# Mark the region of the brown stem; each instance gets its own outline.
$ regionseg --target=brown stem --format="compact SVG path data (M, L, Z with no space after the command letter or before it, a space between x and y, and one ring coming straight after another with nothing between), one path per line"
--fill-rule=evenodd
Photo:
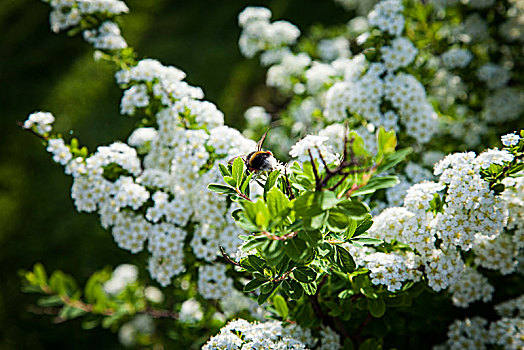
M23 122L17 121L16 124L24 130L29 132L41 139L45 141L48 141L49 138L48 137L37 133L31 128L27 128L25 127Z
M281 276L277 278L273 279L272 278L272 282L279 282L284 280L289 277L289 276L293 271L296 268L294 268L289 271L288 271Z
M139 314L147 314L155 318L168 318L177 319L178 315L174 311L162 309L158 309L154 308L148 306L144 309L136 311ZM86 312L87 313L94 313L94 306L90 304L85 303L80 300L74 300L66 296L60 296L60 300L66 305ZM39 311L44 314L59 314L61 309L59 308L38 308L34 307L29 310L34 311L40 310ZM106 316L112 316L115 314L115 310L111 309L104 309L106 310L96 311L96 313ZM43 286L42 289L44 293L52 295L54 294L52 290L47 286ZM58 316L54 321L58 323L66 321Z
M249 200L247 201L253 202L249 197L244 194L237 188L235 188L235 190L237 193L237 195L244 199Z
M321 190L321 183L313 157L310 149L308 149L308 152L310 157L311 163L313 170L314 175L316 184L316 189L317 191Z
M261 233L268 238L272 240L281 241L287 240L292 238L296 236L298 233L298 231L296 231L286 234L282 236L278 236L270 233L266 231L262 231Z
M223 257L229 262L237 266L241 267L242 266L238 263L234 261L229 257L225 251L222 246L219 246L220 249Z
M287 194L290 200L294 199L295 197L293 193L289 179L287 172L287 167L286 169L285 167L284 172L286 183L286 189L288 193L289 194Z

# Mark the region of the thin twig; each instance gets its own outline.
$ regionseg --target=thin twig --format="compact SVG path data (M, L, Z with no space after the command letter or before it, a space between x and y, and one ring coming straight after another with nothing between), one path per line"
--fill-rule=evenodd
M271 282L279 282L284 280L288 278L291 273L292 273L295 268L294 268L289 271L288 271L281 276L277 278L271 280Z
M321 188L321 184L320 180L312 154L310 149L308 149L308 152L310 157L311 163L313 170L314 175L316 184L316 190L320 190Z
M265 236L271 240L282 241L290 239L294 237L298 234L298 231L296 231L280 236L272 234L266 231L262 231L261 233Z
M290 200L294 199L295 197L293 193L292 189L287 172L287 168L288 167L284 168L284 172L286 184L286 188L288 193L288 196Z
M253 202L249 197L244 194L237 188L235 188L235 190L238 196L240 196L242 198L251 202Z
M241 267L242 266L238 263L234 261L229 257L225 251L222 246L219 246L220 249L223 257L229 262L237 266Z
M43 135L37 133L31 128L27 128L25 127L23 122L17 121L16 124L24 130L29 132L41 139L48 142L49 138Z

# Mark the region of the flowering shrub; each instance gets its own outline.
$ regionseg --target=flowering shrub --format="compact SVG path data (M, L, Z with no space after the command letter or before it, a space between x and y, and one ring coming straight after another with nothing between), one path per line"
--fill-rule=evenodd
M523 202L524 132L504 133L501 148L463 152L462 145L438 141L451 132L458 139L466 137L457 131L472 123L482 126L511 121L522 116L521 73L504 68L511 57L519 68L511 36L508 47L495 49L510 53L503 67L487 61L477 45L469 51L464 46L490 39L476 12L454 34L442 35L451 15L460 19L467 11L492 11L510 23L522 8L518 1L503 4L506 15L494 1L425 4L392 0L378 1L364 18L356 18L342 28L322 28L312 37L300 38L300 29L287 21L270 21L271 13L267 8L249 7L239 14L240 50L249 59L260 53L261 64L268 67L267 84L291 99L288 106L271 114L258 105L246 111L247 135L260 135L278 112L280 124L264 134L258 144L224 123L224 117L214 104L204 100L204 91L185 82L185 72L150 58L140 59L121 35L117 18L129 9L119 0L51 0L51 30L80 33L95 50L94 59L115 63L115 81L124 92L119 107L122 115L141 116L127 142L115 142L92 152L53 130L54 115L36 111L20 126L41 138L54 159L73 180L71 195L79 212L95 212L118 246L134 254L142 252L148 276L130 264L94 273L81 290L71 277L57 270L49 278L40 263L23 276L25 290L45 294L38 303L57 308L60 321L84 316L86 329L99 325L117 331L124 346L163 344L168 336L183 347L204 345L202 349L328 349L426 346L434 324L441 333L430 341L454 348L483 347L489 344L518 349L522 347L521 278L517 271L524 246ZM467 97L450 102L449 92L439 90L438 74L455 74L468 85ZM495 310L488 303L480 309L485 317L471 313L469 306L496 301ZM464 142L474 147L489 134L480 132ZM515 288L500 292L498 286L515 280ZM262 148L267 134L269 148L278 156ZM486 84L486 89L475 86L476 78ZM467 71L470 66L479 67L474 75ZM172 330L164 334L166 318ZM284 152L295 160L286 164ZM338 2L351 9L349 1Z

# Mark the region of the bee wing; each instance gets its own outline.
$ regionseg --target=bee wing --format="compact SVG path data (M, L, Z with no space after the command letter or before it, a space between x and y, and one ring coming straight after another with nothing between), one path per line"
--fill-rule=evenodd
M257 151L261 151L262 149L263 144L266 138L267 134L269 130L270 129L268 129L261 138L258 142L257 145Z

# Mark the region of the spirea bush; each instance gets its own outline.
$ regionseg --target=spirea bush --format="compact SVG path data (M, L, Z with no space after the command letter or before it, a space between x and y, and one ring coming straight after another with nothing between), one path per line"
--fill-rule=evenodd
M80 34L94 49L94 59L114 63L116 84L123 90L120 114L137 117L136 127L127 140L90 150L53 129L54 116L47 112L34 112L19 126L39 137L53 158L73 180L71 195L78 212L96 213L116 244L132 254L141 253L143 266L125 264L93 273L82 288L66 273L57 270L48 276L42 263L22 274L23 291L39 293L38 305L55 310L58 321L82 317L84 329L102 326L115 331L124 346L218 349L266 349L497 348L520 349L524 346L522 256L524 245L524 133L517 122L523 120L524 98L522 87L522 22L524 7L523 1L336 1L343 7L360 15L337 27L313 27L305 37L293 23L272 19L270 9L250 6L238 15L240 52L249 59L257 56L267 69L267 85L275 88L287 104L250 107L245 114L247 127L243 133L224 124L224 116L213 103L204 100L203 89L187 84L184 71L150 58L142 59L127 45L118 25L129 8L119 0L51 0L51 30Z

